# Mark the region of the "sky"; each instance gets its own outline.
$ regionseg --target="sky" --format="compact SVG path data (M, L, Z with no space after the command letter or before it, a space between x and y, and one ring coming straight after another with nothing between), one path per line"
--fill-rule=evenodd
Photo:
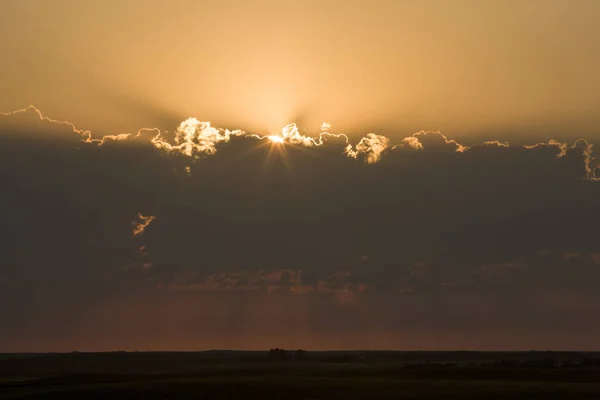
M341 349L598 350L600 298L596 283L600 277L600 169L596 148L600 141L600 45L600 3L593 1L310 1L7 1L0 4L0 126L0 209L4 210L0 232L0 320L0 352L43 351L262 349L272 348Z

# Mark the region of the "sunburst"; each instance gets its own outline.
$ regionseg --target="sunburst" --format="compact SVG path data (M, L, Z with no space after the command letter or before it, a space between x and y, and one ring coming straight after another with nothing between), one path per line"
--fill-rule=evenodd
M283 136L277 135L272 135L264 137L267 139L263 141L264 145L269 146L267 156L264 165L264 169L268 168L272 162L274 157L278 157L280 161L282 161L286 168L290 169L291 167L288 156L286 148L288 144Z
M272 135L267 137L268 140L275 144L283 144L285 143L285 139L281 136L276 135Z

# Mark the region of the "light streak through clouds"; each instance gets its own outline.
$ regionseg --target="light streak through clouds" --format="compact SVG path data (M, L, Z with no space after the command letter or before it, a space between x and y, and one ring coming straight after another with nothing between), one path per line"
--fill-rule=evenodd
M472 146L466 146L438 132L429 132L421 131L399 140L399 144L391 145L391 138L373 133L368 133L358 141L356 145L352 145L348 136L343 133L329 133L330 125L324 122L320 127L321 131L317 137L313 137L301 134L296 124L291 123L283 127L280 134L272 135L261 135L238 130L232 130L213 127L210 122L189 118L181 122L170 141L166 132L162 132L157 128L142 128L136 133L123 133L93 138L91 130L77 129L73 123L45 117L38 108L32 106L9 112L1 112L0 115L8 118L32 111L40 121L66 127L81 138L84 143L103 145L108 141L124 141L140 139L145 132L154 134L149 140L153 146L170 154L177 154L196 158L215 155L218 145L229 142L232 137L244 137L261 141L267 140L276 145L289 144L309 148L324 146L328 138L344 139L346 145L343 152L347 157L364 160L368 165L379 162L387 151L393 151L403 149L424 150L423 138L429 136L438 136L448 145L454 146L457 153L463 153L475 147L482 146L511 147L508 142L488 141ZM572 149L581 148L584 158L586 179L595 181L599 180L600 164L595 163L594 146L585 139L578 139L573 144L563 143L552 139L545 142L522 146L527 149L542 147L555 147L558 151L557 158L562 158Z

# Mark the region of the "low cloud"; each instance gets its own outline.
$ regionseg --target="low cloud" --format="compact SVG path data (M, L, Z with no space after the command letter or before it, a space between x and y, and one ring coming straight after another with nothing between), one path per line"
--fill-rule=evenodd
M405 320L422 327L475 326L493 308L502 324L529 324L527 317L516 304L527 304L527 312L540 315L539 327L559 315L586 320L600 304L594 284L600 277L597 228L600 224L600 186L593 142L582 139L570 144L555 141L519 146L492 140L466 145L436 132L420 132L404 138L369 134L354 140L324 124L316 137L303 136L295 125L286 125L276 138L225 130L197 120L186 120L172 133L147 128L132 134L98 137L67 122L47 118L32 107L0 116L0 173L6 189L0 197L0 207L8 211L0 227L0 273L2 287L0 312L9 313L8 305L20 300L30 320L47 321L31 299L44 296L50 308L66 307L72 298L86 298L91 307L139 293L160 305L161 296L196 296L244 299L261 311L263 299L284 299L299 308L323 301L330 307L316 326L329 323L325 316L338 315L330 329L355 329L371 316L381 329L402 329ZM589 296L590 302L585 312L569 308L570 315L536 299L555 296L579 304L573 296ZM13 323L11 330L21 334L27 321ZM149 311L136 304L136 313Z
M156 216L145 216L140 213L138 213L136 220L133 221L132 226L133 224L132 234L134 237L143 234L145 230L150 223L156 219Z
M234 137L241 137L278 144L286 144L309 148L325 146L330 139L342 139L345 143L343 153L352 158L362 159L369 165L380 161L388 149L395 150L405 149L422 150L426 148L449 148L458 153L464 153L474 148L490 146L504 148L511 147L509 143L491 140L476 145L468 146L448 137L440 132L429 132L421 131L399 140L399 144L393 144L391 138L373 133L366 134L353 146L345 133L330 133L331 125L324 122L321 126L321 131L317 138L301 134L296 124L291 123L283 127L279 135L263 135L250 133L240 130L232 130L213 127L210 122L191 117L181 122L172 135L157 128L143 128L134 133L122 133L93 137L91 130L79 129L69 121L56 120L45 116L34 105L23 109L0 113L4 118L0 126L0 135L15 132L22 136L36 135L40 138L37 131L51 128L72 140L78 138L82 143L103 145L108 142L123 141L149 142L155 147L168 153L179 154L190 157L210 156L216 154L218 146L229 142ZM579 139L572 143L563 143L552 139L547 142L524 145L525 149L535 149L543 147L554 147L557 151L557 158L562 158L570 151L577 149L582 153L586 179L599 180L597 173L600 168L594 153L594 146L585 139ZM43 139L51 139L52 135Z
M380 161L382 154L389 146L390 139L384 136L371 133L369 133L359 141L359 142L354 149L350 144L346 149L346 154L353 158L357 158L363 154L366 162L370 164Z

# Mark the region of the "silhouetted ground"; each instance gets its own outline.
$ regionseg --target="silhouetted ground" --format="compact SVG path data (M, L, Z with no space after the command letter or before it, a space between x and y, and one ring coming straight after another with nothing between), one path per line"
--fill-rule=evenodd
M213 399L373 399L377 398L414 399L480 398L491 399L509 398L546 399L600 399L600 354L567 352L287 352L277 349L270 352L241 352L221 351L178 353L136 352L0 355L0 399Z

